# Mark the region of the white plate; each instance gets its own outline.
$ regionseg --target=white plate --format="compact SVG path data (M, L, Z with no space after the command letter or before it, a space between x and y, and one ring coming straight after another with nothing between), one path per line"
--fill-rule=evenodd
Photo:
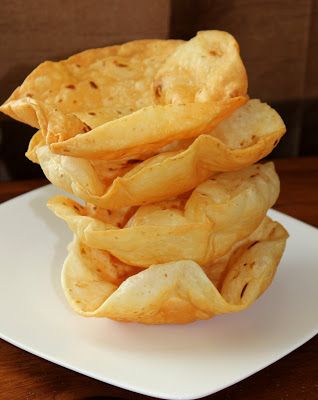
M290 234L286 251L272 286L266 292L254 305L244 312L216 317L212 320L193 323L189 325L157 326L118 323L105 319L87 319L73 314L64 298L60 283L60 272L66 253L66 246L72 237L64 223L53 215L46 207L47 199L58 192L51 186L47 186L0 205L0 241L1 245L0 290L1 315L0 322L0 337L17 346L50 361L94 378L126 389L156 397L170 399L194 399L214 393L247 377L274 362L306 342L318 332L318 289L318 230L283 214L271 210L270 215L285 225Z

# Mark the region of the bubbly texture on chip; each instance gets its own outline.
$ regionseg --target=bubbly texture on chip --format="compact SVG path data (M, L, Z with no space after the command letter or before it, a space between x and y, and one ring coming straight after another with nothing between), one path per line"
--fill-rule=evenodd
M134 266L147 267L152 264L174 261L181 259L190 259L203 265L225 254L232 247L234 243L246 237L255 230L265 216L267 211L275 202L279 193L279 181L272 162L262 165L255 165L236 172L219 174L198 186L189 196L157 203L140 207L133 211L125 226L118 226L109 220L108 216L111 212L107 211L106 218L100 219L91 216L87 209L74 201L61 196L57 196L49 201L48 205L58 216L66 221L71 229L81 242L91 247L106 250L123 262Z
M141 322L149 324L172 323L185 323L200 319L207 319L219 314L243 310L255 301L270 285L283 252L288 234L280 224L265 218L254 234L238 245L226 255L226 261L223 261L223 275L217 287L198 264L190 260L184 260L151 266L145 270L122 265L117 269L117 261L104 251L93 249L84 244L76 237L69 248L69 253L63 267L62 278L63 287L68 301L75 311L85 316L106 317L121 321Z

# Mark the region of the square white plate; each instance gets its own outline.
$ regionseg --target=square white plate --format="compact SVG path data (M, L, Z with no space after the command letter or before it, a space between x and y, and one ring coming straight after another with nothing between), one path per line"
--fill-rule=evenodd
M229 314L189 325L157 326L118 323L105 319L86 319L73 313L64 299L60 283L60 272L66 253L66 246L72 237L64 223L53 215L46 207L47 200L58 191L51 186L47 186L0 205L0 238L1 248L0 281L0 302L1 306L0 337L17 346L50 361L94 378L126 389L156 397L168 399L194 399L214 393L247 377L281 358L307 341L318 332L318 230L283 214L271 210L270 215L284 225L290 233L287 248L273 283L261 298L246 311L236 314Z

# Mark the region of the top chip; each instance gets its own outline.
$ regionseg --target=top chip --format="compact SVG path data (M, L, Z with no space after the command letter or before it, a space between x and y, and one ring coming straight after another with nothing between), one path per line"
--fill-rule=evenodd
M152 143L151 152L156 155L157 148L170 143L177 138L197 136L214 126L215 111L211 111L210 122L208 109L224 108L224 117L244 103L246 98L247 82L245 69L240 58L238 45L233 37L225 32L215 31L198 32L196 37L188 42L172 40L143 40L130 42L123 45L85 51L60 62L45 62L35 69L0 108L1 111L18 120L40 129L45 140L53 152L96 159L107 159L125 157L127 148L139 146L140 140L136 134L142 124L139 112L144 109L143 144ZM89 150L88 141L84 141L87 152L81 150L82 143L66 149L63 142L81 133L89 133L89 138L94 137L94 131L98 128L98 141L102 142L109 137L109 131L116 132L118 142L124 127L129 140L120 144L120 154L115 152L104 143L102 150ZM184 121L184 114L179 111L180 107L185 106L186 115L197 114L190 133ZM147 123L157 116L159 112L161 121L167 121L157 127ZM238 98L233 107L227 102L233 98ZM136 145L133 139L136 135Z

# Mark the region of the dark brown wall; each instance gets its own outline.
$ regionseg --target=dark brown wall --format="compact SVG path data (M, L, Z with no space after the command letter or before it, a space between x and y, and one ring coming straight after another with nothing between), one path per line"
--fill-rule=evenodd
M269 102L280 112L288 127L288 133L274 154L276 156L285 156L318 154L318 136L317 132L318 120L318 0L180 0L36 0L1 0L0 23L0 52L1 56L0 71L0 101L2 102L33 68L45 59L60 59L86 48L98 47L139 38L170 37L187 39L195 35L198 30L207 29L220 29L228 31L234 35L240 43L241 53L249 74L249 92L252 97L257 97ZM16 135L13 130L23 131L20 147L24 149L31 133L30 129L21 126L14 122L6 122L0 116L5 144L1 146L7 164L15 155L10 142Z
M304 94L305 99L303 113L303 126L300 144L300 154L318 154L318 0L312 1L311 14L311 20L308 38L308 47L306 71L305 77Z

